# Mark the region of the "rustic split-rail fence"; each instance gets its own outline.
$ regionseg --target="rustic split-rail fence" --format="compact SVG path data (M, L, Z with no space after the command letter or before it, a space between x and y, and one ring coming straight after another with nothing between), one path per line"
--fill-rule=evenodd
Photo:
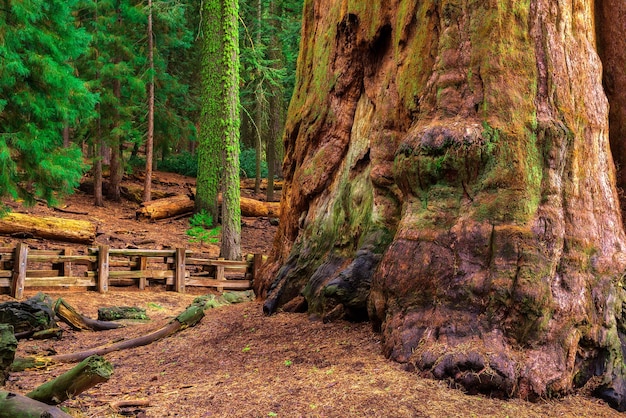
M217 288L217 290L232 289L243 290L250 289L255 275L262 264L262 254L247 255L243 261L235 261L213 258L181 248L156 250L148 249L116 249L103 245L87 249L79 254L68 248L57 250L39 250L31 249L24 243L19 243L14 247L0 247L0 293L7 293L18 299L22 298L25 288L43 287L80 288L92 289L102 293L107 292L110 286L135 286L142 290L153 284L159 284L177 292L185 292L186 286L199 286Z

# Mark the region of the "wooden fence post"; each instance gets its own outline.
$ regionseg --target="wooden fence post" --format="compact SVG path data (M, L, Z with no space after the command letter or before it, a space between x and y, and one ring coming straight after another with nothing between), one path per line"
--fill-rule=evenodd
M216 280L219 281L225 281L225 269L223 264L218 264L216 267ZM219 292L223 292L224 288L223 286L217 286L216 289ZM219 256L218 260L224 260L224 258Z
M175 262L174 283L175 291L181 293L185 293L185 275L186 269L185 264L186 250L183 248L177 248L175 255Z
M53 263L52 268L58 270L58 276L62 277L66 276L67 277L72 277L72 263L65 261L58 263ZM72 255L72 248L63 248L63 255L68 256Z
M73 275L72 267L72 263L70 262L64 262L63 264L62 262L63 270L61 276L63 276L72 277ZM71 248L64 248L64 255L69 256L73 255L73 252Z
M253 257L252 274L252 282L254 283L258 278L259 271L263 263L263 254L255 253Z
M138 259L137 264L138 262L137 270L143 271L147 270L147 263L148 259L144 256L140 256ZM143 276L139 278L139 281L138 286L140 290L145 290L145 288L148 284L148 281L146 276L142 275Z
M102 293L106 293L108 290L109 268L109 247L105 245L100 245L98 249L97 281L98 292Z
M27 267L28 247L25 243L21 242L17 244L15 251L13 272L11 286L11 296L17 299L21 299L23 296Z

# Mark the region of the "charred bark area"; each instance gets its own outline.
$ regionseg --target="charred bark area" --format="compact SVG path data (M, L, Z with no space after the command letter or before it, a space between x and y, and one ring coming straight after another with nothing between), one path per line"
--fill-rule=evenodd
M534 1L491 4L457 0L438 2L346 2L332 6L313 0L306 2L303 41L296 92L290 108L286 140L286 184L283 194L281 226L263 279L255 284L259 295L268 294L264 309L268 315L293 300L327 320L369 318L380 332L385 355L426 376L446 380L471 392L536 399L565 394L596 381L595 393L620 410L626 409L624 291L621 278L626 266L626 247L611 149L620 164L621 133L608 130L613 123L622 124L618 73L625 60L611 50L618 44L609 19L620 19L612 0ZM617 85L613 98L609 83Z

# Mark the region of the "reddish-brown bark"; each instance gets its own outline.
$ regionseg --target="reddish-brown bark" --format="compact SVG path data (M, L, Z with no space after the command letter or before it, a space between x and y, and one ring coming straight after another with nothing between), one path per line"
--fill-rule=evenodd
M333 3L306 0L297 87L290 108L285 139L286 158L280 229L262 279L255 283L256 292L267 297L264 308L268 314L303 294L308 308L329 320L341 315L356 319L369 318L382 333L384 354L427 375L456 382L472 392L533 398L564 394L600 375L596 393L621 410L626 409L623 303L626 299L620 278L626 266L626 246L616 187L616 173L609 144L609 103L602 84L602 59L607 62L603 80L618 80L617 69L624 66L623 53L612 53L619 31L598 29L626 11L624 4L603 0L500 2L460 0L444 2L389 1ZM620 120L620 97L621 89L609 97L614 110L610 121ZM622 140L612 136L615 150Z

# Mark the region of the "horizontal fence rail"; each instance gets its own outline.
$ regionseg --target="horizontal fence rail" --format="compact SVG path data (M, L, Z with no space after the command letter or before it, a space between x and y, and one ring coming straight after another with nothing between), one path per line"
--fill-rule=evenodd
M262 254L250 254L240 261L211 258L203 254L192 252L183 248L158 250L144 249L114 249L104 245L97 247L88 248L81 254L75 254L71 249L51 250L32 250L24 243L19 243L14 247L0 247L0 293L7 293L20 300L26 287L62 287L66 288L81 287L97 290L102 293L107 292L110 286L136 286L140 289L144 289L152 284L160 284L178 292L184 292L187 286L213 287L220 291L227 289L246 290L251 288L253 280L263 261Z

